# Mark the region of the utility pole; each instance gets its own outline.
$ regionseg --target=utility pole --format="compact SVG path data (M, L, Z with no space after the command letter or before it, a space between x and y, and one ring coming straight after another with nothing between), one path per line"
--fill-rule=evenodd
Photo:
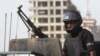
M6 30L7 18L7 13L5 13L5 28L4 39L4 51L5 53L6 43Z

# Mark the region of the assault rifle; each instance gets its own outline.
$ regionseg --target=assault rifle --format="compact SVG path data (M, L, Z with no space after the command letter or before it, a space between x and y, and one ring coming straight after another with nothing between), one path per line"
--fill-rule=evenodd
M31 28L33 33L34 32L35 35L38 36L40 37L38 38L47 38L47 36L43 33L42 33L40 29L35 26L31 21L25 14L21 9L22 7L22 5L18 7L18 11L17 12L20 17L28 29L29 32Z

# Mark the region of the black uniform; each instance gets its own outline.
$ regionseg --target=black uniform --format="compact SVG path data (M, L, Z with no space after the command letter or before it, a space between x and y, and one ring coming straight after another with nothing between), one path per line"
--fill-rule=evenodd
M95 48L93 46L94 45L94 38L93 38L93 35L90 33L90 31L87 30L82 28L82 27L77 28L76 31L74 31L73 33L70 34L70 36L67 36L67 37L64 44L64 51L66 55L67 56L69 55L69 56L73 56L74 55L75 56L81 55L82 56L82 55L88 56L89 53L88 52L91 51L91 48ZM81 53L78 54L75 54L78 53L78 51L80 52L83 52L79 49L79 50L76 50L77 49L77 47L80 47L80 44L81 44L81 46L82 48L80 49L85 50L86 52L84 52L85 54L81 54ZM67 38L74 38L74 40L71 41L70 39L70 42L72 42L72 43L67 43L68 41L67 41ZM79 37L80 39L78 40L76 39L76 41L78 41L76 44L74 40L75 40L75 38L78 38ZM75 50L72 49L72 47L71 47L73 45L74 46L76 45L76 47L74 47ZM79 40L80 40L81 43L79 43ZM69 52L70 54L68 54ZM86 53L87 55L85 55ZM66 45L69 44L69 45ZM70 49L68 50L68 49ZM77 52L75 53L75 52ZM67 43L67 44L66 43ZM72 45L71 45L72 44ZM70 45L71 45L71 46ZM71 48L71 49L70 48ZM71 53L70 53L71 52ZM74 53L73 52L74 52ZM71 55L70 55L71 54Z

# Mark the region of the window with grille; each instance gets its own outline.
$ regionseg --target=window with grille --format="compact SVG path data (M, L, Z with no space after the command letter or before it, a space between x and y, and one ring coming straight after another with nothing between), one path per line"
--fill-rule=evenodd
M48 23L48 18L38 18L38 22L41 23Z
M61 14L61 10L59 9L57 9L56 12L57 15Z
M41 7L46 7L47 6L47 2L45 1L40 1L39 3L38 1L38 6Z
M50 22L53 23L54 22L54 18L50 18Z
M56 6L61 6L61 2L60 1L56 1Z
M54 15L54 12L52 8L50 11L51 16L53 13Z
M53 1L50 1L50 6L53 6Z
M61 18L59 17L56 18L56 23L60 23L61 22Z
M67 6L67 2L65 1L63 1L63 6Z
M51 26L50 29L52 31L54 31L54 26Z
M40 30L43 31L48 31L48 26L39 26Z
M61 26L59 25L60 26L56 26L56 30L59 31L61 31Z
M48 15L48 10L38 10L38 14L41 15Z

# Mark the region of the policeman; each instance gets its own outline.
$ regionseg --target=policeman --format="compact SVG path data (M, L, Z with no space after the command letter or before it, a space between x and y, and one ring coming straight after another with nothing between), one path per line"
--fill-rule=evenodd
M87 30L82 28L81 26L82 22L83 21L81 16L79 12L75 10L67 10L64 15L64 16L63 20L65 29L68 34L65 39L63 51L64 51L64 56L95 56L94 49L93 44L94 46L94 40L93 36L90 31Z

